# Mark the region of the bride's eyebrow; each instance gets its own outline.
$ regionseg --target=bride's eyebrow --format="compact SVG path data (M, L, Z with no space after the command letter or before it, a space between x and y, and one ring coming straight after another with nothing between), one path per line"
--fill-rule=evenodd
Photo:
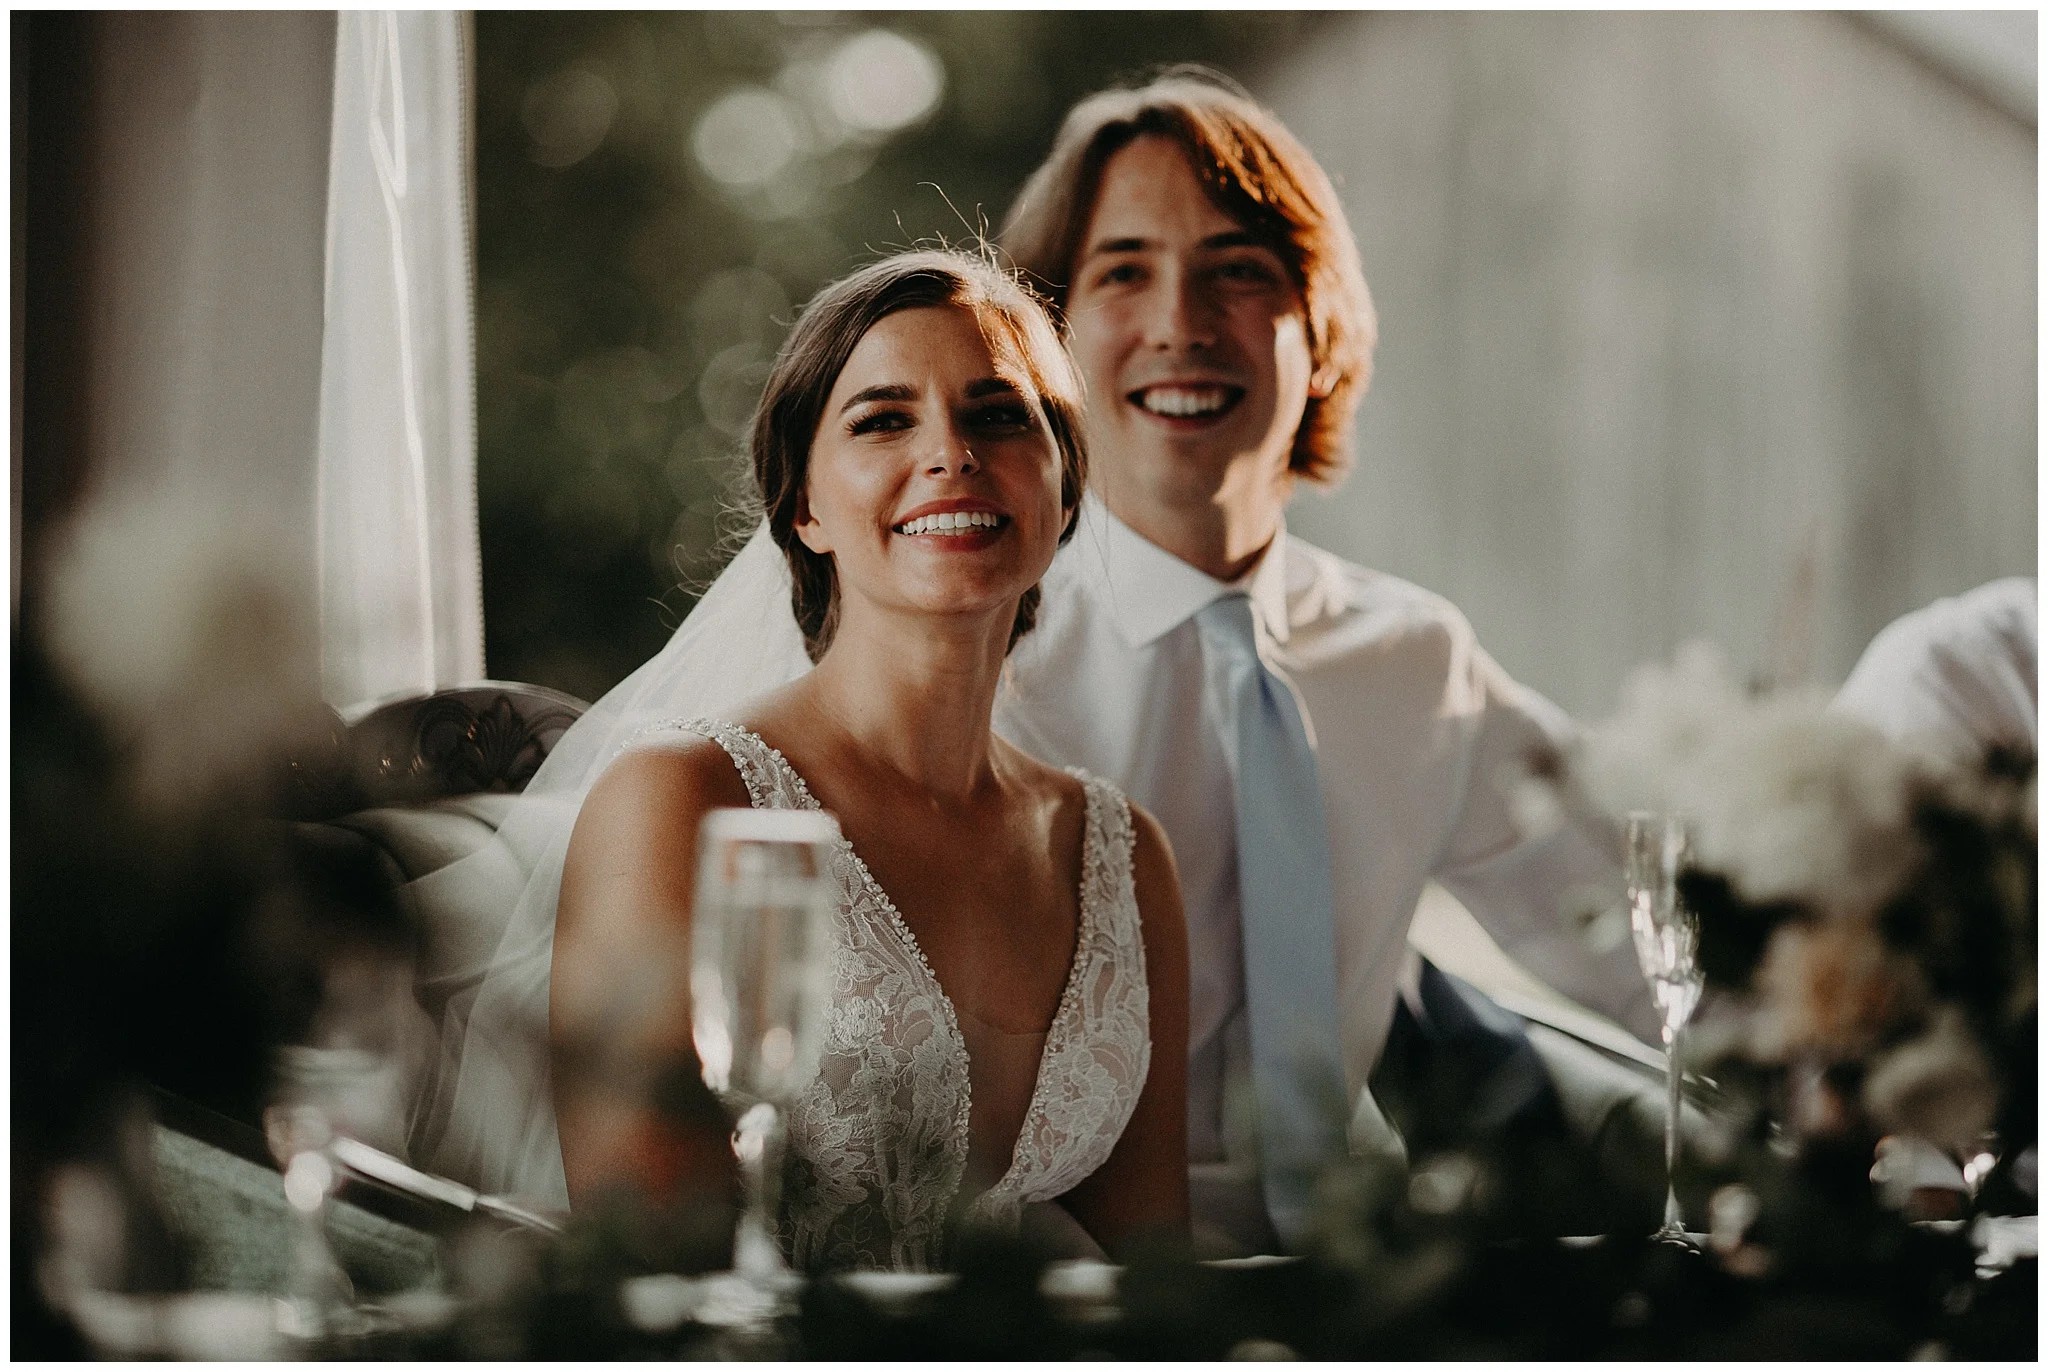
M912 386L900 383L891 383L867 387L851 396L842 404L841 414L860 404L878 401L907 401L916 399L917 392Z
M965 396L971 400L994 394L1003 394L1022 397L1023 392L1012 380L998 376L992 376L970 383L965 389Z

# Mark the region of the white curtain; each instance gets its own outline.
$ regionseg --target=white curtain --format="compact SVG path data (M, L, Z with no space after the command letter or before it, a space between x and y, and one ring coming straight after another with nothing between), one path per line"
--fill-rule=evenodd
M323 695L336 706L478 678L483 675L481 581L476 519L468 41L464 19L455 13L373 12L340 13L335 59L326 225L325 322L321 358L317 459L318 584Z

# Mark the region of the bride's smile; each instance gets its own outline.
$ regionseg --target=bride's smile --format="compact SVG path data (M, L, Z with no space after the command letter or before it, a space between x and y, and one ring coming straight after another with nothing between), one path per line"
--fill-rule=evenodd
M932 546L942 551L973 551L988 546L1011 521L1008 515L988 502L977 500L941 500L922 505L891 527L898 536L933 539Z

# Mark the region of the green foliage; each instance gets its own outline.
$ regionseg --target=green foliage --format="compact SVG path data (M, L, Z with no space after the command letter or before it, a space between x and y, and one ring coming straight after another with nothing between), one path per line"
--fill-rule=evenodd
M938 235L956 243L993 230L1073 101L1117 78L1168 63L1199 60L1249 79L1262 62L1312 31L1314 17L1257 13L647 13L485 13L477 16L478 476L489 670L493 676L539 682L592 700L661 645L727 556L750 482L739 458L743 432L768 363L795 311L818 287L866 259ZM845 130L820 112L834 54L877 25L911 40L944 69L937 102L898 131ZM756 185L720 184L695 150L700 121L723 97L750 87L791 119L780 172Z

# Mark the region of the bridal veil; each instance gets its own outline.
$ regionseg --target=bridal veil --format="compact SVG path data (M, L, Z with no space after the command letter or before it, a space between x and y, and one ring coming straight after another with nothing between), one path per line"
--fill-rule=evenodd
M733 559L662 650L609 692L563 735L499 830L497 847L448 868L446 883L421 896L434 926L450 921L468 930L479 953L449 998L440 1023L440 1061L421 1091L411 1130L412 1158L421 1166L492 1193L520 1196L558 1209L569 1206L549 1085L548 1002L556 907L568 842L586 793L621 750L651 725L670 718L729 717L738 704L806 673L811 665L790 607L789 568L763 523Z

